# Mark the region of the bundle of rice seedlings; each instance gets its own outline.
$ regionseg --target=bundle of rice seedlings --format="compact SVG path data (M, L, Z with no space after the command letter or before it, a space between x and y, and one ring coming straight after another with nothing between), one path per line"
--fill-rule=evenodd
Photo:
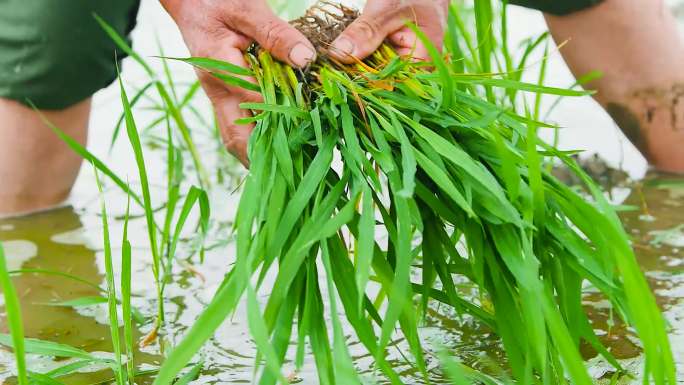
M582 287L588 283L604 294L618 316L637 330L645 356L643 379L660 384L675 384L674 366L664 322L634 256L618 217L596 186L568 155L538 139L537 128L548 125L500 106L492 96L497 89L573 96L586 93L541 86L486 74L465 74L456 43L447 45L443 54L416 27L412 27L431 54L431 63L418 63L397 55L386 44L368 58L353 65L338 64L324 55L303 74L274 60L268 53L257 49L247 56L265 101L241 106L255 111L256 128L250 140L250 167L236 219L237 261L210 305L163 365L156 383L169 383L247 293L250 328L265 364L259 384L287 383L280 372L294 334L298 339L296 365L302 364L306 340L311 345L321 385L361 383L350 356L338 313L344 315L361 343L374 358L377 367L393 385L403 382L385 358L392 338L401 333L410 348L412 364L430 381L418 328L430 301L438 301L492 328L501 337L512 376L520 383L593 383L578 349L581 343L587 343L620 371L620 364L600 342L582 305ZM322 48L357 15L343 6L322 12L320 6L295 24ZM591 200L555 179L541 163L561 161L583 181L592 196ZM211 71L232 84L245 71L210 59L190 58L188 62ZM270 272L276 276L263 311L255 295ZM467 281L478 294L474 297L459 289ZM457 41L456 29L450 24L449 42ZM329 308L325 308L322 287L327 287Z

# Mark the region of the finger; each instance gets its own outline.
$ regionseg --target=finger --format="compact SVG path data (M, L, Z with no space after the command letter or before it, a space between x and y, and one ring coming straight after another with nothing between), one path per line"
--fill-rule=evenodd
M418 61L425 61L430 60L429 52L424 44L409 27L404 27L399 30L391 34L388 38L389 42L393 45L399 55L405 56L409 56ZM426 35L427 39L441 52L443 44L443 27L436 24L428 26L417 26Z
M243 52L250 46L251 40L243 35L232 32L220 36L221 38L199 47L192 52L194 56L204 57L208 57L227 62L241 67L248 68L249 66L245 60ZM207 71L199 70L197 72L199 78L206 93L210 97L214 94L229 93L243 95L244 98L252 100L259 100L261 97L258 92L252 91L224 81ZM257 84L256 80L250 76L244 76L233 74L225 74L231 77L238 77L251 83Z
M424 46L419 40L414 32L407 28L403 28L398 31L389 35L388 40L392 45L400 56L411 57L417 60L426 60L427 51Z
M361 59L365 58L374 52L383 42L389 33L398 29L404 24L404 18L398 16L389 18L381 15L374 11L366 10L363 14L348 27L332 44L329 52L332 57L344 63L353 63L357 58Z
M227 84L209 73L203 71L198 74L203 87L213 106L217 116L222 139L228 151L234 155L246 166L248 165L247 146L251 132L254 128L254 124L242 125L237 124L236 120L252 116L250 111L240 109L239 104L246 102L263 102L262 97L259 93L239 87ZM240 48L234 46L233 41L229 40L223 40L218 44L213 46L218 48L213 50L212 57L240 66L248 67ZM243 79L256 83L250 76Z
M443 47L444 41L444 24L437 22L433 24L422 24L419 22L417 26L424 34L429 42L436 47L439 52L441 52ZM424 55L423 57L427 59L429 57L427 51L419 38L416 45L416 52L418 53L419 49L423 49L422 55Z
M212 101L217 117L221 136L223 143L227 150L237 158L245 167L249 167L248 150L248 145L250 137L255 125L253 123L244 125L236 124L237 119L252 117L251 111L240 109L239 104L245 101L234 95L226 95L228 96L214 98Z
M300 32L288 23L276 16L268 6L263 3L259 3L238 14L231 17L235 24L234 28L244 33L254 39L265 49L277 58L295 67L304 68L316 60L316 50L309 40Z
M370 0L362 15L343 32L333 44L329 53L337 59L346 63L351 63L357 58L365 58L377 49L383 42L388 37L402 55L410 54L421 61L429 58L427 49L411 30L405 27L407 22L415 23L425 34L428 40L440 49L443 43L443 34L448 0L403 2L377 0L372 2Z

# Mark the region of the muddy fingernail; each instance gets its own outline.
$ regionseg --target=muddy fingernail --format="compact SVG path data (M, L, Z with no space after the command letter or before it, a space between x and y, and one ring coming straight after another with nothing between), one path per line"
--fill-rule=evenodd
M299 43L295 46L294 46L290 52L289 56L292 63L299 67L305 67L311 63L315 60L316 53L307 45L303 43Z
M342 55L346 56L352 54L354 49L354 45L352 41L345 37L341 37L334 41L331 48L335 51Z

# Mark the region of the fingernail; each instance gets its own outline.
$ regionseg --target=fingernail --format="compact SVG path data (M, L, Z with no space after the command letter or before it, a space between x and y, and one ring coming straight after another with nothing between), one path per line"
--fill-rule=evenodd
M341 37L334 41L331 48L336 51L340 54L346 56L351 55L354 50L354 46L353 42L349 39L345 37Z
M306 67L315 60L316 53L307 45L303 43L299 43L294 46L290 52L289 56L292 63L299 67Z

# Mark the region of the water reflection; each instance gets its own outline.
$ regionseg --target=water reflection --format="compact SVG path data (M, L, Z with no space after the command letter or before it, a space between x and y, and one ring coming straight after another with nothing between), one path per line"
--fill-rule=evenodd
M112 352L109 326L99 322L94 313L106 314L103 307L98 306L98 310L79 310L69 307L50 306L49 303L103 295L97 288L104 279L97 265L96 252L70 236L71 241L66 240L66 235L82 228L81 220L71 207L60 209L19 218L0 220L0 240L9 245L7 253L11 268L18 268L66 273L92 283L91 285L60 276L32 273L17 275L13 279L20 301L26 337L52 341L80 348L90 352ZM108 370L84 375L62 377L63 382L69 384L92 384L107 380L112 376ZM33 359L31 369L35 371L56 366L51 360L37 360ZM144 354L138 354L139 363L153 363L156 357ZM1 318L0 331L7 333L6 320ZM27 251L33 251L29 260Z

